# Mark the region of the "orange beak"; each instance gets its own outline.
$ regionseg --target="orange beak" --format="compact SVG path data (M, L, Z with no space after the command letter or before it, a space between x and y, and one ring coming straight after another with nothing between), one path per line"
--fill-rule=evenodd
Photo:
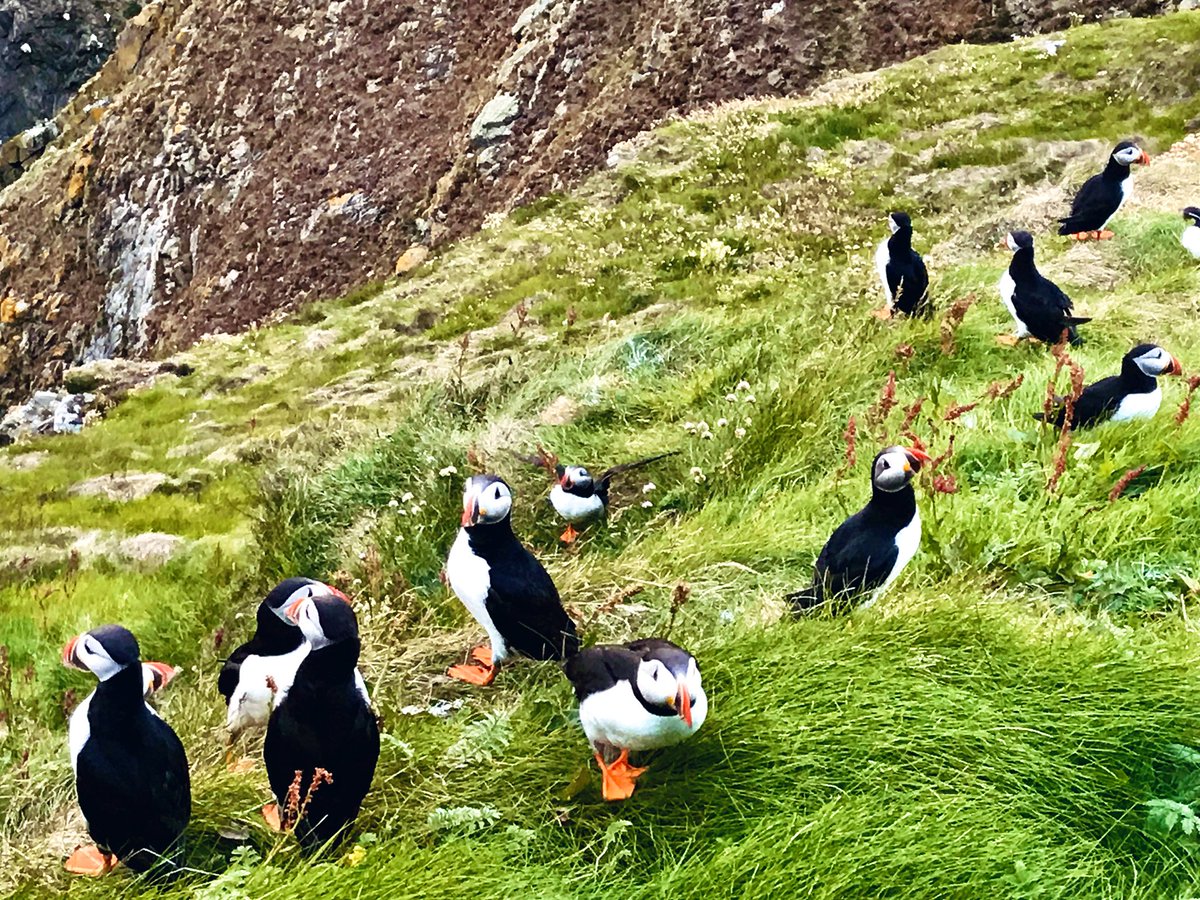
M560 484L563 488L568 490L574 486L573 482L568 475L564 474L560 480Z
M475 524L476 501L474 497L467 499L461 519L461 525L464 527L469 527Z
M76 659L75 654L75 650L79 637L77 636L70 639L63 648L62 655L62 661L64 665L70 668L79 669L83 668Z
M340 590L332 586L328 586L331 593L336 597L344 601L348 605L352 605L352 601L350 597Z
M677 711L679 715L684 721L686 725L690 728L693 722L692 715L691 700L686 685L680 681L677 699Z
M1182 366L1179 360L1173 356L1171 356L1172 362L1170 367L1166 370L1166 374L1171 375L1182 375Z
M293 602L287 607L286 612L287 617L294 623L298 624L299 612L301 607L308 598L306 597L302 597Z
M1140 164L1144 165L1148 165L1151 160L1149 156L1144 150L1139 160Z
M923 465L929 464L932 460L930 456L922 450L910 447L905 449L905 452L916 461L918 470Z
M153 674L150 690L152 693L162 689L176 676L177 670L172 666L166 663L154 661L145 661L142 666L151 670Z

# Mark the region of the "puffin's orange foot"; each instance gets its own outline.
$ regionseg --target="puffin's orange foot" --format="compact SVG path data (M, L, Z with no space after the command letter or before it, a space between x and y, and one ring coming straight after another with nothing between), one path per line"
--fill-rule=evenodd
M893 309L886 307L872 310L870 314L873 317L885 321L889 320L893 318Z
M1107 230L1101 230L1096 233L1096 240L1102 241L1111 239L1115 236L1114 232Z
M497 667L493 662L493 655L491 649L485 646L477 646L471 652L471 657L477 664L461 664L450 667L446 672L449 677L468 683L483 686L490 685L495 679Z
M268 827L273 831L279 833L283 832L283 827L278 805L277 803L272 802L263 805L261 809L261 814Z
M577 540L579 533L574 529L573 525L568 524L567 528L560 536L560 540L564 543L569 545L573 543Z
M629 753L628 749L622 749L620 756L612 764L606 764L601 753L597 752L595 757L602 772L602 796L607 801L626 800L634 793L637 778L646 772L647 768L630 766L628 759Z
M101 851L94 844L77 848L66 861L64 865L66 871L72 874L94 877L100 877L111 871L118 864L116 857Z
M1000 335L995 338L996 343L1003 346L1012 347L1016 347L1021 339L1014 335Z

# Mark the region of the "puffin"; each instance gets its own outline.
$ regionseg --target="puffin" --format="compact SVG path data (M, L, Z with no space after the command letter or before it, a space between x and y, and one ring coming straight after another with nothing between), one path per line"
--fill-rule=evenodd
M928 299L928 274L922 258L911 246L913 229L909 215L901 210L889 213L888 222L891 232L890 236L879 244L875 256L876 267L882 284L885 297L885 307L877 312L877 317L884 319L891 318L897 311L909 316L919 315L928 318L932 313L932 305Z
M356 616L346 600L326 593L295 598L287 608L287 615L298 625L310 650L297 669L290 688L270 716L262 755L275 802L262 809L268 823L292 829L303 849L313 850L342 836L347 825L356 818L373 779L380 751L380 736L377 718L356 677L360 643Z
M63 665L93 674L100 684L71 714L68 730L68 745L79 805L95 845L77 849L65 863L69 873L102 876L120 862L136 872L173 870L181 836L190 819L191 799L188 759L176 732L144 701L148 688L165 685L176 671L162 662L140 662L140 648L134 636L121 625L103 625L69 640L62 651Z
M896 579L918 550L921 534L921 522L911 481L931 458L919 448L892 446L879 452L873 460L871 477L872 497L864 508L848 518L835 530L819 554L811 585L786 597L797 614L831 603L832 612L845 612L856 605L862 609L870 607Z
M997 337L999 343L1015 346L1022 338L1031 337L1049 344L1056 344L1061 340L1064 330L1071 345L1081 344L1082 340L1076 332L1076 326L1092 321L1089 317L1079 317L1071 315L1073 308L1072 300L1055 284L1040 274L1035 266L1033 236L1027 231L1013 231L1006 236L1005 245L1014 252L1010 265L999 281L998 288L1002 301L1015 322L1014 335Z
M489 635L490 647L476 647L471 654L474 663L452 666L447 673L450 677L477 685L491 684L501 663L514 651L537 660L562 660L577 653L580 645L575 625L564 609L557 590L548 572L514 535L511 522L512 492L507 483L495 474L479 474L466 480L460 529L448 556L444 574L453 592Z
M288 618L287 610L296 601L305 597L332 596L349 603L347 596L331 586L310 578L295 577L286 579L274 587L259 605L256 615L256 631L251 639L237 648L226 660L218 677L218 689L227 703L228 757L235 741L245 730L265 728L273 707L288 690L298 667L310 649L300 629ZM360 688L365 692L360 675L356 675Z
M1200 207L1192 207L1183 209L1183 216L1188 223L1180 237L1181 245L1194 257L1200 260Z
M1161 405L1162 393L1157 377L1161 375L1179 375L1183 372L1179 360L1158 345L1142 342L1123 356L1120 375L1108 377L1086 386L1073 407L1072 428L1087 428L1108 421L1115 422L1154 417ZM1061 429L1065 420L1065 406L1062 397L1057 397L1056 407L1048 421L1044 412L1035 413L1035 419L1050 422Z
M678 451L670 451L610 467L595 477L583 466L563 465L552 455L539 446L537 455L518 458L548 470L556 480L549 497L552 507L569 524L559 539L568 545L576 541L579 533L574 526L602 518L607 515L611 481L614 476L641 468L662 459L677 455Z
M636 779L647 770L630 764L629 753L668 747L687 740L703 725L709 708L696 659L687 651L665 639L649 638L618 645L598 645L586 648L566 661L563 670L574 689L579 705L579 720L602 773L602 795L606 801L627 800L635 790Z
M1073 200L1070 215L1060 220L1059 234L1069 236L1075 240L1103 240L1113 238L1113 232L1105 230L1108 223L1120 208L1128 195L1130 187L1130 166L1134 164L1149 164L1150 157L1132 141L1122 141L1113 149L1103 172L1093 176L1084 183Z

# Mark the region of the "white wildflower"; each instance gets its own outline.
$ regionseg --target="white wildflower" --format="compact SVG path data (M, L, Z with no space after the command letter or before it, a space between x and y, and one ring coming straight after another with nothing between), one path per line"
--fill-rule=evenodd
M729 402L736 402L737 398L736 394L730 393L725 396L725 400Z
M653 506L652 501L646 500L641 503L642 508L650 508Z
M400 502L406 503L412 500L414 496L411 492L404 492L400 498Z
M647 494L655 490L656 490L656 485L652 482L648 482L642 486L642 493Z
M705 475L700 467L695 466L691 468L690 473L695 483L699 484L707 480Z
M389 500L388 505L391 508L395 508L399 506L399 501L393 498L393 499Z
M749 394L744 397L744 402L752 404L756 402L756 398L753 394Z
M439 476L446 477L456 475L458 472L457 467L450 465L439 470Z
M735 436L740 439L745 437L746 433L746 429L742 427L737 427L734 432Z
M706 431L701 434L702 439L712 439L713 435L711 431Z
M745 380L740 380L734 389L737 391L750 390L750 386L749 382Z
M728 420L723 417L718 419L716 424L718 428L724 427L728 425Z

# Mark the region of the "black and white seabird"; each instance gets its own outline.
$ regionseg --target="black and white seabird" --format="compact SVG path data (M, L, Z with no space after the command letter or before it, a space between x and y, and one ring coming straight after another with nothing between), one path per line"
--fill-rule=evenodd
M667 452L610 467L595 477L584 466L564 465L555 457L539 447L537 455L518 458L544 468L556 479L549 498L554 509L569 525L559 538L569 545L579 537L575 527L606 516L609 505L609 489L614 476L641 468L665 458L676 455L678 451Z
M256 631L251 639L237 648L226 660L218 678L218 689L227 702L227 728L230 745L246 730L265 728L273 708L287 692L298 668L310 649L301 631L287 615L287 609L299 599L321 596L338 598L348 603L348 598L335 588L311 578L296 577L284 580L274 587L259 605L256 614Z
M1195 258L1200 259L1200 207L1188 207L1183 210L1183 216L1188 223L1180 237L1181 245Z
M855 606L866 608L873 604L896 579L917 552L921 536L921 521L911 481L930 457L919 449L891 446L882 451L874 458L871 477L872 497L865 507L844 521L832 534L818 556L811 586L787 596L795 610L801 612L829 603L837 613Z
M356 618L351 606L339 596L302 596L290 603L286 612L298 625L310 649L297 670L290 689L271 714L264 746L264 762L276 805L263 808L268 822L292 829L303 848L314 849L340 836L344 828L356 818L372 781L380 750L378 721L357 679L357 664L361 648Z
M926 317L932 315L932 306L928 298L928 274L922 258L912 247L912 226L909 214L895 210L888 218L891 235L880 244L875 255L876 266L885 295L885 306L878 314L880 318L889 318L897 312L910 316L918 315Z
M465 485L461 528L449 554L445 568L446 578L457 597L488 634L492 648L478 647L471 652L476 664L456 665L447 672L451 677L483 686L493 681L498 667L513 651L538 660L561 660L578 652L579 644L575 624L564 610L557 589L546 570L515 536L511 522L512 494L508 485L497 475L470 476Z
M1180 375L1182 371L1180 362L1161 347L1150 343L1144 343L1136 346L1124 356L1120 375L1108 377L1086 386L1073 407L1072 428L1086 428L1108 421L1123 421L1153 417L1161 406L1162 390L1156 378L1161 375ZM1057 398L1057 407L1050 421L1060 429L1065 422L1065 406L1061 398ZM1045 413L1036 413L1035 418L1045 420Z
M1014 345L1022 338L1031 337L1049 344L1057 344L1065 332L1072 345L1082 344L1075 327L1090 321L1089 317L1072 316L1073 304L1070 298L1054 283L1040 274L1034 262L1033 235L1024 231L1013 231L1006 236L1005 246L1014 252L1009 268L1000 279L998 288L1002 301L1015 322L1014 335L998 337L997 342Z
M99 681L97 688L71 713L67 739L79 804L95 846L78 848L66 862L67 870L77 874L104 875L120 861L138 873L158 867L173 867L179 839L190 819L191 801L188 763L184 749L173 729L144 701L147 691L168 682L176 670L162 662L141 662L138 642L128 630L118 625L105 625L73 638L65 645L62 656L65 666L93 673Z
M1073 200L1070 215L1060 220L1059 235L1070 235L1075 240L1102 240L1112 238L1113 232L1105 230L1108 223L1120 208L1128 196L1130 188L1130 166L1134 164L1148 164L1150 160L1148 155L1131 141L1123 141L1114 148L1102 173L1093 176L1084 183Z
M630 764L628 754L675 745L692 736L703 725L709 708L697 662L691 654L669 641L655 638L639 640L621 645L597 645L583 650L565 662L564 671L578 698L580 722L603 774L602 788L604 800L624 800L632 795L637 778L647 770Z

